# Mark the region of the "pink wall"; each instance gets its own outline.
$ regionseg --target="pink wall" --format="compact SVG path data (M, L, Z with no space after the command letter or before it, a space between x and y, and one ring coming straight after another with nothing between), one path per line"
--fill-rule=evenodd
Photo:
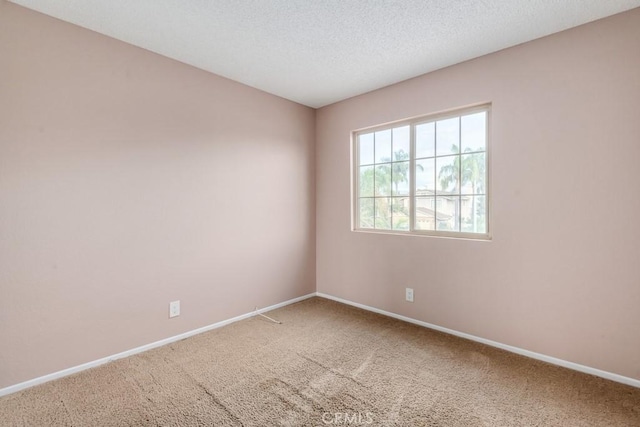
M318 110L315 125L313 110L39 14L0 0L0 369L0 388L172 336L316 290L323 292L471 334L640 380L640 225L639 171L640 99L640 9L455 66ZM484 101L492 101L492 242L354 233L350 231L349 138L352 129ZM168 301L182 300L182 316L168 320ZM405 286L415 288L416 303L403 302Z
M316 121L317 291L503 343L640 380L640 53L640 8L635 10L458 65L320 109ZM492 242L360 233L350 232L350 130L486 101L492 102ZM404 287L415 288L415 304L404 302Z
M252 311L256 305L263 307L315 291L314 110L302 106L0 0L0 388L103 357ZM182 301L182 316L168 320L168 302L177 299Z

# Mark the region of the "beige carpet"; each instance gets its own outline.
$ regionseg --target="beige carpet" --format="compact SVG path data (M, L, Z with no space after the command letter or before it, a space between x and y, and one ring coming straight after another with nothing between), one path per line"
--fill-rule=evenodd
M640 426L640 390L550 365L323 299L315 298L268 313L284 322L280 326L258 316L160 348L17 393L0 399L0 425L5 426L147 426L323 426L327 425L426 426Z

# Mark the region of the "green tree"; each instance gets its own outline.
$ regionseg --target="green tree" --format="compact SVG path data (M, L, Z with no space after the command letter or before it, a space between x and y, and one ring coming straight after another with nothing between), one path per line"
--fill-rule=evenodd
M404 150L400 149L395 154L395 160L392 164L392 175L391 180L395 191L395 195L399 194L398 188L399 184L404 183L408 183L409 177L409 161L410 154L405 152Z
M391 189L393 184L392 177L392 167L388 164L380 164L375 167L375 194L376 198L375 203L375 227L381 229L388 229L392 228L392 218L391 207L389 203L389 198L391 195ZM387 159L380 159L384 162L390 161Z
M408 208L400 203L393 203L389 206L389 197L398 195L400 184L409 182L410 174L410 166L409 162L410 154L401 149L394 153L394 160L387 158L382 158L379 165L363 167L360 170L360 198L367 197L376 197L375 202L362 201L360 209L361 226L373 226L384 229L397 227L408 228L408 222L404 219L400 219L396 224L392 224L392 216L396 213L408 218ZM419 169L422 170L422 166L418 165ZM393 187L394 193L390 193Z
M476 153L455 157L453 164L444 166L440 171L438 177L442 190L448 188L452 183L456 184L453 189L454 193L459 191L463 187L468 184L472 186L472 194L484 193L483 182L484 184L485 167L484 152L476 152ZM477 213L476 198L472 197L472 223L473 231L477 232ZM457 221L460 221L460 207L456 204L455 213ZM458 153L458 145L452 144L452 152ZM463 154L472 152L471 148L466 148Z

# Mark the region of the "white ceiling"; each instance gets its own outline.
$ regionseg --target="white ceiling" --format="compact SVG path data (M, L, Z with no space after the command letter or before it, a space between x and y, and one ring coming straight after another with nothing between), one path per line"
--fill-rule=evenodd
M640 6L640 0L11 0L21 5L282 97L316 108L438 69L633 8Z

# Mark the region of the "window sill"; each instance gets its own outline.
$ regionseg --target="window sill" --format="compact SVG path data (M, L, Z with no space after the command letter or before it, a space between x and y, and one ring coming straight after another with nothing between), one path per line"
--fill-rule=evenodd
M459 240L478 241L490 242L493 239L489 233L484 234L476 233L448 232L412 231L391 230L369 229L353 229L350 231L357 233L369 234L392 235L402 236L421 237L439 238Z

